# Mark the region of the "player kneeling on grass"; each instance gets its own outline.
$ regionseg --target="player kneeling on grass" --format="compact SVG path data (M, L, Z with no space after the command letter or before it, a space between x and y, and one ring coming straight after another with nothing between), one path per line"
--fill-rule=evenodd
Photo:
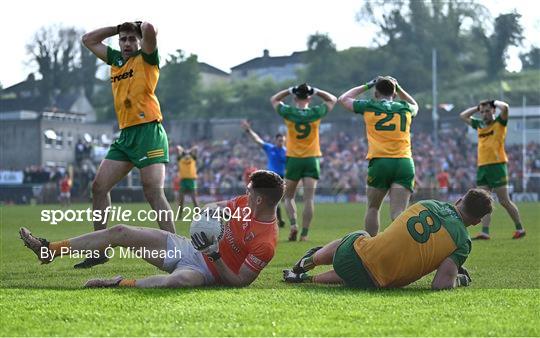
M284 270L284 281L295 283L307 282L327 284L343 283L348 286L366 289L375 288L394 288L406 286L437 269L435 276L432 282L432 289L448 289L460 286L468 286L471 280L467 271L462 265L471 251L471 242L466 227L480 223L482 217L492 212L492 199L489 193L481 189L470 189L455 205L435 200L425 200L414 204L397 217L385 231L372 238L366 231L353 232L322 247L310 249L295 265L291 270ZM310 277L306 272L317 265L331 265L335 269Z
M33 251L43 263L49 263L56 257L61 257L60 252L102 252L109 247L123 247L152 252L167 252L164 258L156 258L149 255L142 257L149 263L171 274L157 275L141 279L126 279L120 276L108 279L93 279L88 281L85 286L90 287L105 287L126 286L143 288L154 287L194 287L208 285L246 286L252 283L273 257L277 243L276 209L284 191L284 180L274 173L260 169L251 175L246 194L230 200L216 203L212 207L229 208L233 216L225 226L223 236L219 242L210 242L205 235L195 234L191 242L186 238L163 230L123 225L117 225L111 228L90 233L77 237L57 242L50 242L45 239L34 237L27 228L20 228L20 235L25 245ZM241 217L233 217L239 211Z

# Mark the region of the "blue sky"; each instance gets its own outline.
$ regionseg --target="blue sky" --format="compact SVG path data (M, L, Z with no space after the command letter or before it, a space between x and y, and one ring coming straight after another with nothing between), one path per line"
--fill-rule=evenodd
M86 2L59 0L42 1L36 0L3 2L0 14L0 26L5 47L0 55L1 64L0 81L4 88L25 79L28 73L37 69L28 62L26 46L35 32L44 26L54 24L79 27L86 31L100 27L141 19L151 22L159 29L158 46L163 57L179 48L189 53L197 54L200 60L226 71L232 67L262 54L263 49L269 49L271 56L288 55L295 51L305 49L308 36L316 32L328 33L340 50L355 46L371 46L376 29L372 26L358 23L354 18L364 1L342 0L332 2L319 0L303 1L276 0L266 1L231 0L165 1L156 0L152 2L139 0L117 2L101 0ZM540 46L540 18L531 7L534 1L518 0L509 1L497 0L482 0L482 4L489 8L493 17L510 11L515 8L521 14L526 38L523 48L529 48L531 44ZM509 70L519 70L518 49L512 49Z

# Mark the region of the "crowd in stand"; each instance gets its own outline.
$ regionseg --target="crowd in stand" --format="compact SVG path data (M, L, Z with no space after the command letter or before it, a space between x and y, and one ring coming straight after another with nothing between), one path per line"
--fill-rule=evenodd
M463 128L439 133L438 146L430 133L416 132L412 134L413 151L416 173L416 189L438 189L437 175L443 171L449 173L449 192L462 192L476 185L476 145L463 135ZM244 170L249 167L266 168L266 156L260 147L247 138L246 134L230 140L201 140L185 146L198 145L198 187L211 193L232 188L240 190L244 188L243 178ZM318 187L329 193L354 190L361 192L365 191L368 162L365 158L367 151L367 142L363 134L352 135L341 132L336 135L328 136L323 133L320 138L320 142L323 155L321 159L321 175ZM95 174L95 167L88 163L88 158L82 154L78 160L80 165L75 166L73 191L75 195L90 196L90 184ZM37 184L57 181L65 174L65 168L40 166L29 166L24 172L24 183ZM521 192L522 180L522 145L506 145L510 186ZM540 173L540 143L529 143L526 150L526 167L528 173ZM167 167L168 172L167 180L172 187L172 180L177 174L176 156L172 152L176 147L171 147L171 162ZM535 186L539 179L529 181L529 188L537 192L540 188ZM263 139L272 140L271 135L266 135Z
M458 193L476 185L476 144L471 142L464 135L464 129L456 128L439 134L439 138L436 142L430 133L416 132L412 135L413 156L416 170L416 189L438 189L437 175L443 171L449 173L449 191ZM199 187L214 190L244 187L242 177L244 169L250 166L265 168L267 159L261 148L243 135L235 140L209 140L194 142L190 145L197 145L199 149L198 168L199 175L198 182ZM365 158L367 151L367 142L365 136L360 134L352 135L342 132L330 137L322 133L320 140L323 156L321 160L321 175L318 187L332 193L347 190L365 191L368 162ZM505 145L509 160L508 164L510 184L514 189L521 190L522 180L522 145ZM526 166L528 172L540 173L540 143L529 143L526 152ZM177 170L175 156L171 154L171 163L168 167L170 178L175 176ZM263 139L271 141L273 137L266 135Z

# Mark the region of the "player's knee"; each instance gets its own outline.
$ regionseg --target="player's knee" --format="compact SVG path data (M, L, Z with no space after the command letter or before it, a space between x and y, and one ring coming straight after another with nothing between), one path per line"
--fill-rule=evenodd
M499 199L499 203L505 208L511 208L513 206L511 200L508 198L502 198L504 199Z
M147 185L143 185L143 192L145 196L145 197L148 201L152 201L160 198L163 194L163 189L158 186L151 184L145 184Z
M92 183L92 192L93 196L104 194L108 194L108 190L106 186L97 180L95 179Z
M109 236L111 237L111 241L113 245L120 245L123 241L123 240L129 236L130 228L129 226L122 224L118 224L108 229Z
M187 276L183 274L177 274L173 275L169 275L165 282L165 287L172 288L178 288L196 286L192 279Z

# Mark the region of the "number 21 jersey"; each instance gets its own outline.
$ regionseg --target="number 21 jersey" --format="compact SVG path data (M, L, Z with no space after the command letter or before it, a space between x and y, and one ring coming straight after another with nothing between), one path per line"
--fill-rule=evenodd
M413 118L417 112L417 107L411 105L405 101L370 100L355 100L353 106L354 112L363 115L366 128L368 143L368 150L367 159L378 158L412 158L410 135L410 126Z

